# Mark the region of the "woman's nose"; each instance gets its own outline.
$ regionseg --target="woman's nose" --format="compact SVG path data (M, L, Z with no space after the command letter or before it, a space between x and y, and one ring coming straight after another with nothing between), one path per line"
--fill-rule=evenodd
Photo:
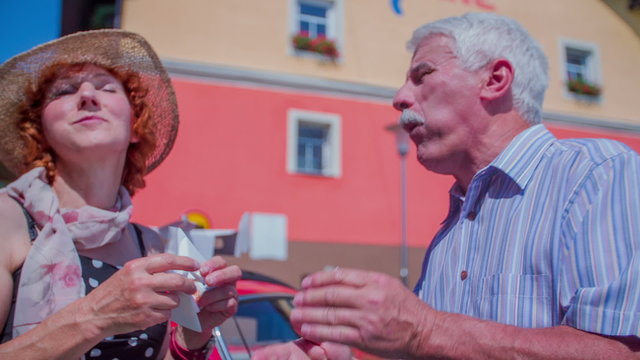
M97 92L93 84L87 83L83 83L80 88L79 91L78 109L81 110L92 111L96 111L100 109L100 105L99 101L97 97Z

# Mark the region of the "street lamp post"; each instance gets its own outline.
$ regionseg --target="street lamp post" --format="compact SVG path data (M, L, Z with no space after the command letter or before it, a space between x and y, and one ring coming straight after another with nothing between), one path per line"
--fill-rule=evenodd
M395 134L397 151L400 157L401 173L400 185L401 191L401 237L400 260L400 277L405 286L409 286L408 275L408 256L407 233L407 212L406 179L406 158L409 148L409 137L399 124L395 123L387 126L385 129Z

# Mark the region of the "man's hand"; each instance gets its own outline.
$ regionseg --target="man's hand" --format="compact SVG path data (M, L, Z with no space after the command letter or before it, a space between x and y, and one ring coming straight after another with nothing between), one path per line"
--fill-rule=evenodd
M292 342L267 346L256 351L252 356L252 360L282 359L295 360L348 360L352 359L351 351L347 346L333 343L327 343L317 344L301 338Z
M339 269L315 273L304 279L302 283L303 291L297 294L294 300L296 308L292 311L291 320L294 327L304 338L320 343L327 341L350 345L371 353L387 357L410 357L419 353L420 347L428 341L437 313L421 301L398 280L388 275L351 269Z

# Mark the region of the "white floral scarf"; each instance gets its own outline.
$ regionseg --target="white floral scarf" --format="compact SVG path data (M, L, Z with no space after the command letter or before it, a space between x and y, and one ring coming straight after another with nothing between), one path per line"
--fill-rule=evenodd
M14 338L34 327L49 316L85 295L85 286L81 274L80 260L76 249L89 249L99 247L119 239L122 232L126 231L130 219L132 208L131 199L125 188L120 188L115 209L110 211L88 206L77 209L60 209L58 198L50 185L46 181L44 168L34 168L1 190L20 202L35 220L40 230L28 254L22 267L16 302L13 329Z

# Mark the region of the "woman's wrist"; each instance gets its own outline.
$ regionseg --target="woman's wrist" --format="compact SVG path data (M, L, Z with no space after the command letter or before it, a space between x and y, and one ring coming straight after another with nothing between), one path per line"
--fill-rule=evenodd
M210 340L210 336L208 336L202 345L197 345L191 342L188 345L183 333L187 329L181 329L178 327L174 327L171 331L169 349L173 358L177 360L204 360L210 349L211 342Z
M89 302L85 298L81 298L70 305L65 309L58 313L63 314L68 310L73 318L73 320L77 325L79 329L79 333L85 338L85 341L92 343L96 343L108 336L112 335L114 333L109 331L109 323L106 321L98 319L95 315Z

